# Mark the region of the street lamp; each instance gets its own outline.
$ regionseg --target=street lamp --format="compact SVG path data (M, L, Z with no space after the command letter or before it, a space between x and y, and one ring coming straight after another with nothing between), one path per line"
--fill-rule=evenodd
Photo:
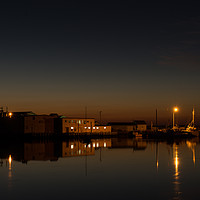
M10 119L12 117L13 113L10 112L9 115Z
M178 107L174 107L173 110L173 131L175 128L174 124L175 120L175 112L178 112L179 108L178 110Z

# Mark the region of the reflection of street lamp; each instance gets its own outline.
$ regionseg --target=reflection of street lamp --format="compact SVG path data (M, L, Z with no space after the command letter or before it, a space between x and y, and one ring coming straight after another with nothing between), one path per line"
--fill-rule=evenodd
M176 107L173 108L173 130L175 129L174 124L175 119L174 115L176 115L174 113L177 112L178 112L178 108Z

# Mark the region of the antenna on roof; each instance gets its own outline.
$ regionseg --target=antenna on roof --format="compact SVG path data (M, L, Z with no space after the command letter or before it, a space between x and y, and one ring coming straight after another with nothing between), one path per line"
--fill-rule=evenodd
M87 106L85 106L85 119L87 119Z

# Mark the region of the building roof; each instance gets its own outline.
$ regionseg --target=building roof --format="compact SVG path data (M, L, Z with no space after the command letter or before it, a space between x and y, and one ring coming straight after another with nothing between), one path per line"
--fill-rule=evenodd
M109 122L108 125L122 125L126 126L137 125L141 124L146 125L146 122L143 120L136 120L132 122Z
M133 125L133 122L109 122L108 125L124 125L128 126L129 125Z
M25 112L14 112L12 113L14 117L19 117L30 116L37 115L31 111L27 111Z
M146 122L143 120L134 120L133 123L139 125L137 124L142 124L146 125Z
M93 119L95 118L86 118L74 117L70 117L62 116L59 118L66 119L73 119L82 120Z

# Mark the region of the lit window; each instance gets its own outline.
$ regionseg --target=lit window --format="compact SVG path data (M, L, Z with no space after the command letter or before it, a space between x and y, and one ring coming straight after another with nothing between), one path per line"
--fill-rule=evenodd
M103 128L106 129L106 127Z
M84 146L86 149L86 144Z
M99 127L96 128L99 129Z
M88 129L91 129L91 127L88 127Z
M81 150L79 150L79 156L81 154Z
M97 147L99 147L99 143L97 143Z
M95 129L95 127L92 128Z
M95 143L93 143L93 147L95 147Z
M81 124L81 120L79 120L79 124Z
M86 129L87 129L87 127L83 127Z
M89 143L88 145L89 149L91 146Z
M75 148L74 147L73 143L72 145L71 143L71 149Z
M75 127L71 127L71 130L75 129L73 128Z
M104 142L104 147L106 147L106 142Z

